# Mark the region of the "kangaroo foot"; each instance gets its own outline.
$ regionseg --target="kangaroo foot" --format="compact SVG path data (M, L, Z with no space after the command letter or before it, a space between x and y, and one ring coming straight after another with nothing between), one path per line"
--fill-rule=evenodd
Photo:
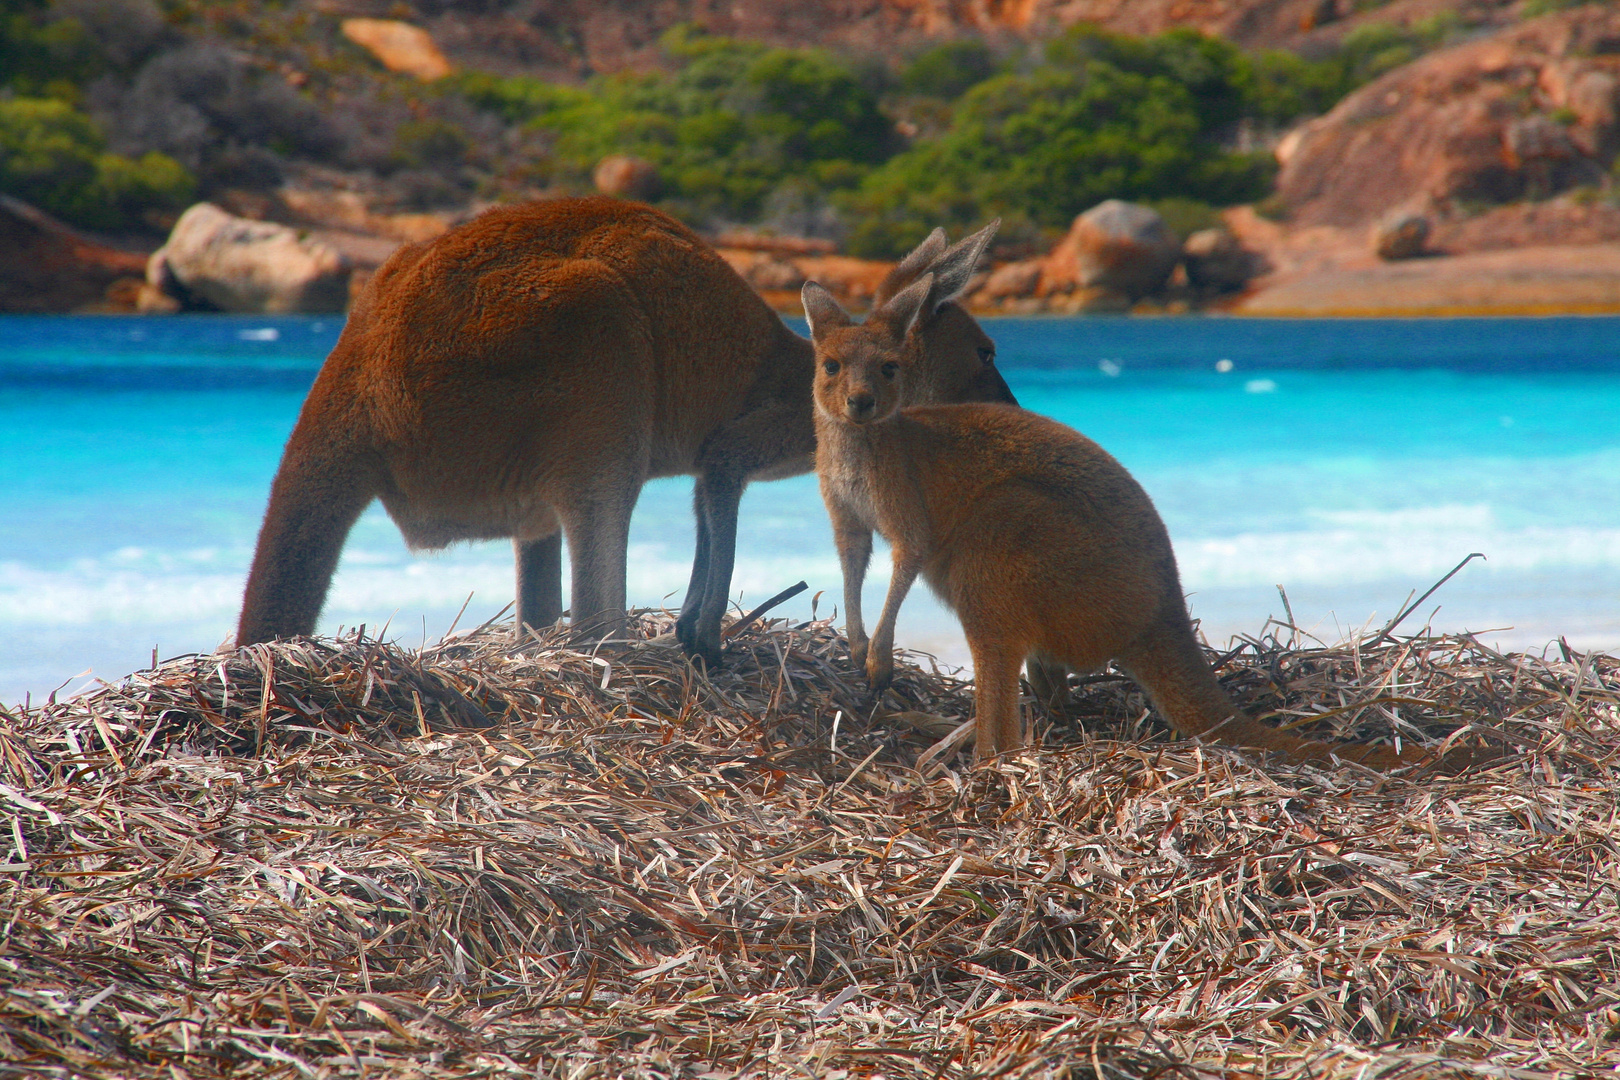
M869 651L865 665L869 687L874 695L879 695L891 686L893 678L893 657L892 650L874 649Z
M674 632L677 640L683 649L688 655L692 655L694 645L696 641L696 628L697 616L695 611L688 612L683 611L675 623Z

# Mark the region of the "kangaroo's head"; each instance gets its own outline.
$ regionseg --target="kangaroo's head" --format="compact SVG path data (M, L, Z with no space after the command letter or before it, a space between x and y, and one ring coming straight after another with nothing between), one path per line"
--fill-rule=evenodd
M965 291L999 226L999 219L951 246L939 228L902 260L881 284L873 301L878 309L929 273L934 283L912 330L921 351L906 392L905 405L984 401L1016 404L1016 400L995 365L995 343L956 299Z
M826 290L814 282L805 283L802 296L816 354L816 408L834 419L860 424L886 418L902 405L979 401L1017 403L995 365L995 344L955 299L963 292L1000 221L951 246L939 228L892 270L878 291L873 312L859 326Z
M805 283L802 295L815 352L814 400L818 414L839 422L863 425L886 420L911 399L907 391L917 364L919 346L913 332L933 284L932 274L925 275L872 311L864 323L856 324L826 289L814 282Z

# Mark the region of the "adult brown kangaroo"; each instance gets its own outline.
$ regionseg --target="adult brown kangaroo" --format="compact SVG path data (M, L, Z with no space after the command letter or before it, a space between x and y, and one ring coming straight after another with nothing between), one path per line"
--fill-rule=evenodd
M813 352L700 237L664 213L635 203L593 196L497 208L431 241L397 251L368 284L306 399L275 478L245 592L237 637L239 645L313 632L346 536L367 504L379 497L411 547L435 548L460 540L513 537L517 553L517 625L546 626L562 615L560 525L571 545L574 628L599 635L621 631L625 620L627 535L631 512L644 482L657 476L696 475L697 557L676 631L688 652L716 663L732 571L738 505L746 483L809 471L815 454L811 398ZM930 359L914 385L918 401L1014 400L994 367L992 342L964 310L950 304L913 326ZM885 297L927 272L938 282L966 283L993 229L949 247L938 229L889 276Z
M1203 655L1188 617L1168 533L1145 491L1113 457L1073 429L1013 406L990 403L903 407L906 381L924 358L912 328L944 294L926 273L856 325L828 293L812 281L802 291L818 364L815 382L816 466L845 575L845 608L852 655L879 692L891 681L894 623L901 604L919 572L960 617L975 666L977 752L980 760L1021 746L1018 669L1028 655L1085 672L1116 660L1144 688L1161 715L1182 734L1279 753L1294 761L1328 761L1335 756L1384 769L1431 759L1426 749L1312 742L1260 723L1240 710L1223 691ZM894 568L882 615L869 642L861 623L860 588L870 555L873 528L891 542ZM1442 763L1455 768L1476 759L1461 751Z

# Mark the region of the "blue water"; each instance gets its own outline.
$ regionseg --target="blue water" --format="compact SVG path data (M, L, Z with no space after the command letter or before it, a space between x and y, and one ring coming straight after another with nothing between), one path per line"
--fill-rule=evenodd
M1023 403L1083 430L1123 460L1153 496L1173 535L1192 609L1213 642L1260 629L1286 587L1297 621L1331 642L1348 628L1384 619L1473 550L1486 553L1436 595L1408 624L1472 630L1505 646L1539 648L1562 635L1575 647L1620 647L1620 318L1284 321L1095 319L992 320L1002 368ZM0 702L122 676L160 657L213 648L231 633L267 487L304 393L341 326L336 318L10 318L0 319ZM471 594L462 625L481 623L511 598L509 545L463 545L429 557L409 554L388 519L374 507L351 535L321 629L365 623L411 645L439 637ZM840 595L837 565L812 477L754 486L744 501L736 589L744 607L804 576L813 588L782 613L807 618L815 591L826 614ZM690 557L689 480L650 484L632 523L631 601L678 604ZM919 591L901 619L900 641L962 663L966 655L951 617ZM869 586L869 610L876 611L885 579L880 558Z

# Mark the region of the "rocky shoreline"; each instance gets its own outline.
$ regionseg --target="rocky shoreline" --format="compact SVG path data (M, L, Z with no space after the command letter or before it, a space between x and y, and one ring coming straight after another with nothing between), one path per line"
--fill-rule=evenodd
M978 316L1113 314L1169 315L1204 312L1273 317L1366 317L1620 313L1620 210L1544 203L1496 210L1489 220L1447 226L1433 234L1443 238L1473 232L1483 243L1428 247L1414 257L1388 261L1375 255L1376 234L1365 228L1292 228L1267 221L1246 206L1223 214L1223 228L1200 231L1186 241L1163 235L1156 247L1100 231L1083 214L1069 234L1046 256L996 263L971 286L965 301ZM319 219L318 227L299 228L232 215L207 203L189 210L167 245L148 252L73 229L14 199L0 199L0 241L13 253L0 292L0 305L13 313L150 314L208 311L275 314L341 312L382 262L407 240L429 238L471 215L411 215L408 223ZM713 238L720 254L779 312L798 315L801 284L816 279L852 307L865 308L892 263L852 258L800 238L732 233ZM1536 242L1550 232L1573 242ZM1130 204L1103 205L1115 215Z

